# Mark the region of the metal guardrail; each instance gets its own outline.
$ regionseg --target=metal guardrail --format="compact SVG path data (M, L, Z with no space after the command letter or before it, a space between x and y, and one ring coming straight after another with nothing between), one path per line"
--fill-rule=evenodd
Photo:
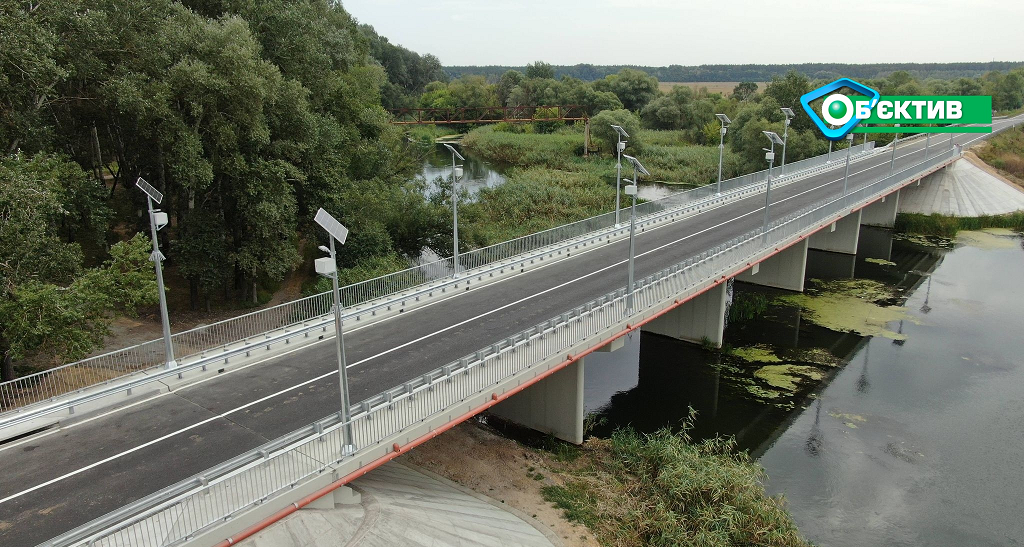
M378 447L383 441L494 387L502 381L573 349L580 341L596 335L612 334L626 320L650 312L683 295L690 294L724 275L730 275L771 252L900 186L957 157L956 150L948 150L842 197L827 199L772 222L767 232L759 228L637 281L633 309L626 309L624 288L604 295L356 405L350 421L357 450L352 455L344 452L343 424L336 414L317 422L149 496L42 544L49 547L94 546L178 545L229 520L243 512L324 473L333 472L338 465L359 460L365 451Z
M131 374L156 369L164 364L163 340L157 339L0 383L0 412L20 409L33 404L51 401L60 396L120 380ZM329 291L174 334L171 341L180 363L194 363L205 358L205 354L235 346L245 346L270 332L328 316L331 312L332 298ZM460 254L460 270L467 271L548 247L590 233L614 227L614 211L572 223ZM378 300L451 275L454 265L449 257L343 287L341 291L343 305L347 307ZM710 198L715 195L715 185L707 185L636 205L638 216L643 217ZM829 160L823 155L787 164L788 175L772 179L776 184L834 167L846 158ZM727 195L766 182L768 171L763 170L723 181L722 194ZM873 141L853 147L854 156L861 157L875 149Z

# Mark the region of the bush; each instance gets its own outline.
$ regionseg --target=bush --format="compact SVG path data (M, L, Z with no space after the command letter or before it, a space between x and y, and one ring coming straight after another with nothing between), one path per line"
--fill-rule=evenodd
M745 453L736 453L733 439L715 438L692 444L687 434L689 423L680 432L663 429L651 434L641 434L629 429L617 430L608 441L592 440L587 444L591 460L584 471L572 476L561 485L548 486L542 489L545 498L564 510L567 518L584 524L593 530L603 544L625 546L662 546L697 545L709 547L743 545L806 546L781 499L770 496L764 491L764 470Z
M618 136L617 132L611 128L612 124L621 126L630 136L629 140L632 147L639 148L642 144L640 120L629 110L623 109L619 110L605 110L591 118L591 131L593 140L601 145L602 149L614 155Z

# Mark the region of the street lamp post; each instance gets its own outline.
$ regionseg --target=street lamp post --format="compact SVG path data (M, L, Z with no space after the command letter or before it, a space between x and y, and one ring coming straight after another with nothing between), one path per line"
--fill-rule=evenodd
M167 213L153 207L155 201L158 205L162 202L163 194L152 186L140 176L135 185L147 195L148 212L151 226L152 251L149 258L154 264L158 288L162 327L165 346L165 368L171 369L177 366L173 351L173 346L170 331L168 312L162 270L162 261L166 259L159 248L157 232L169 223L169 219Z
M848 142L848 149L843 186L843 196L846 196L848 189L848 181L850 165L854 136L851 132L845 137Z
M791 119L795 117L795 113L791 108L783 107L780 109L786 117L784 124L784 134L781 141L783 145L781 167L781 175L785 176L786 153L788 138L788 128L790 125Z
M620 226L620 200L621 178L621 160L626 143L622 138L629 138L628 133L620 126L612 124L611 126L617 133L617 142L616 147L617 157L616 172L617 176L616 181L615 221L616 226Z
M347 375L347 367L343 335L342 316L342 310L337 268L335 241L343 245L347 239L348 229L323 209L319 208L314 218L315 222L327 231L329 235L329 247L319 246L320 250L327 252L329 256L315 259L315 269L317 273L331 278L332 282L336 335L336 351L338 362L339 379L341 406L341 419L344 426L344 437L343 455L349 455L353 453L354 449Z
M725 114L716 114L716 117L721 121L719 153L720 152L718 171L718 177L716 189L716 196L721 194L722 171L724 151L724 137L727 131L727 127L731 122L730 118Z
M890 164L890 176L893 172L894 168L895 154L898 143L898 139L899 133L897 132L895 136L894 140L892 144L892 152ZM897 123L893 125L898 129L901 125Z
M456 162L456 158L462 161L466 160L454 147L447 143L443 144L452 154L452 187L451 191L452 197L453 223L453 277L458 277L459 271L459 249L458 230L457 199L456 183L460 176L461 169Z
M827 163L831 163L831 156L833 149L833 141L829 139L829 148L827 158ZM830 128L835 129L835 125L830 125Z
M639 180L639 175L649 176L650 174L642 164L634 157L625 154L622 156L632 163L633 167L633 178L630 183L626 188L626 192L632 199L630 225L628 270L626 306L628 310L632 310L633 306L634 280L635 238L636 212L636 204L637 184Z
M766 191L766 199L764 215L763 234L763 239L767 241L767 237L769 218L770 194L772 169L775 155L774 148L776 144L784 144L784 140L779 137L776 133L769 131L762 131L768 137L771 143L771 149L762 149L766 151L765 158L769 164L768 177Z
M928 133L926 136L925 158L926 160L928 157L929 153L930 141L931 133Z

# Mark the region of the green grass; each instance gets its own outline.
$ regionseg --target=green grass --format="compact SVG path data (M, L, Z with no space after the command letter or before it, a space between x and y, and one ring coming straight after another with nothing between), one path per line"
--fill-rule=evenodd
M457 131L448 126L428 125L412 125L407 126L406 133L411 140L424 144L433 144L437 138L457 133Z
M765 294L761 293L737 293L729 309L729 320L736 322L747 321L761 316L768 310L769 300Z
M1024 212L1018 212L1005 215L970 217L956 217L938 214L927 215L912 213L901 213L896 216L895 231L906 233L947 237L954 237L961 230L978 230L986 228L1007 228L1017 230L1024 230Z
M584 141L582 133L555 133L549 134L527 133L500 132L489 126L474 130L467 134L461 143L468 151L489 161L508 166L518 167L545 166L551 168L567 168L577 162L576 158L582 154Z
M593 169L585 168L575 171L553 170L544 166L510 170L506 174L506 182L498 187L480 190L476 202L460 206L460 230L474 247L481 247L600 214L614 209L615 190L602 179Z
M542 492L546 499L563 510L567 519L587 525L603 544L622 546L663 546L698 545L711 547L741 545L800 546L809 545L801 537L781 499L768 495L764 488L764 470L745 453L736 453L734 440L718 438L692 443L687 434L690 426L687 422L679 432L663 429L651 434L642 434L629 429L618 429L610 438L589 441L585 454L561 483L544 487Z

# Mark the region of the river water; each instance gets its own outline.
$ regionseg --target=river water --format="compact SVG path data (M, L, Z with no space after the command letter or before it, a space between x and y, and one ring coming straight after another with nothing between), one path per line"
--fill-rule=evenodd
M471 200L480 189L495 187L505 183L504 167L492 164L474 156L464 150L459 150L467 160L458 162L464 166L464 175L459 184L468 191ZM425 191L428 195L438 190L438 178L449 179L452 171L451 155L443 145L436 143L425 155L421 170L418 175L427 182ZM664 198L676 192L692 188L692 186L652 182L641 183L638 194L640 199L649 201ZM615 184L615 177L611 177L604 181L613 187Z
M598 436L624 424L646 431L679 424L691 405L699 412L691 433L697 439L719 434L736 436L738 446L756 456L767 471L769 493L783 494L800 529L811 542L827 546L959 545L1019 545L1024 537L1024 522L1019 511L1024 485L1024 342L1022 331L1024 252L1019 234L967 233L955 243L896 238L884 230L864 228L858 257L816 252L809 254L808 275L824 281L809 284L809 300L779 291L735 283L735 304L763 297L773 302L762 315L747 319L732 318L725 339L734 351L716 352L655 335L633 334L622 351L586 357L586 408L599 416Z

